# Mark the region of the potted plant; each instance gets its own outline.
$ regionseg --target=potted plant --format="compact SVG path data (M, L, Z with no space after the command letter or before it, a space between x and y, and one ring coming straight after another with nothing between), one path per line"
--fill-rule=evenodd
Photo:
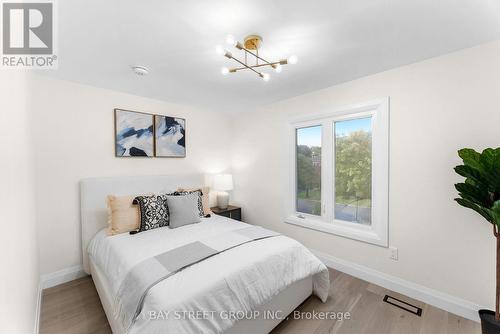
M500 315L499 311L500 295L500 236L499 232L500 228L500 148L493 149L488 147L481 154L474 150L465 148L458 151L458 154L463 161L463 165L456 166L454 170L460 175L466 178L464 183L455 184L455 187L459 193L460 198L455 199L459 204L475 211L485 218L492 225L493 233L497 241L496 254L496 303L495 312L488 310L479 310L483 334L487 334L500 333Z

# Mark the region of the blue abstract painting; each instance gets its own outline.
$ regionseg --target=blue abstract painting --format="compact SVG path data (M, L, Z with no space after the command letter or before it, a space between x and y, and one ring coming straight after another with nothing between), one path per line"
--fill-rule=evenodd
M186 157L186 140L185 119L159 115L155 115L155 123L156 157Z
M115 132L116 154L117 157L153 157L154 153L153 124L153 115L149 114L118 109L115 109Z

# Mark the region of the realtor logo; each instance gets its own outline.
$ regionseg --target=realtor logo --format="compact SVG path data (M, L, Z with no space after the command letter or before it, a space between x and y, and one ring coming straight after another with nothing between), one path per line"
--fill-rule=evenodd
M55 68L57 65L57 57L54 53L54 38L55 34L54 23L54 2L42 1L44 2L2 2L2 42L3 52L1 64L3 68Z

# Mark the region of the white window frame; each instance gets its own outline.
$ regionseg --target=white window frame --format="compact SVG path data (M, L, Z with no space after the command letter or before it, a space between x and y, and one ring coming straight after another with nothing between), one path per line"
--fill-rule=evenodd
M287 214L286 223L292 224L361 241L381 246L388 247L389 181L389 97L379 99L330 111L295 118L290 121L289 128L290 145L289 149L290 163L289 197L287 201ZM334 122L372 116L372 213L370 226L343 221L334 219L334 184L335 171L333 167L335 162L334 131ZM296 211L296 129L316 125L322 125L321 167L321 217Z

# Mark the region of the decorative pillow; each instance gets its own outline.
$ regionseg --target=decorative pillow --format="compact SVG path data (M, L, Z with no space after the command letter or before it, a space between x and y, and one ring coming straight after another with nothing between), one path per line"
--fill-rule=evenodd
M167 195L167 200L169 211L169 228L175 228L189 224L200 223L199 206L199 195L195 193L189 193L191 194L179 195Z
M174 193L168 194L166 195L175 196L180 196L193 194L197 196L197 201L198 199L197 205L198 209L199 217L203 217L205 216L204 211L202 198L203 194L203 192L199 189L192 191L175 191Z
M107 235L114 235L128 232L139 229L140 225L140 217L139 208L133 205L134 196L121 196L107 195L108 221L108 226Z
M180 188L176 191L181 192L186 192L201 191L202 193L202 199L203 217L214 213L210 210L210 205L209 198L210 188L208 187L198 187L196 188Z
M140 215L140 223L139 232L145 231L169 225L169 210L167 204L167 195L152 195L150 196L139 196L135 197L133 203L139 205Z

